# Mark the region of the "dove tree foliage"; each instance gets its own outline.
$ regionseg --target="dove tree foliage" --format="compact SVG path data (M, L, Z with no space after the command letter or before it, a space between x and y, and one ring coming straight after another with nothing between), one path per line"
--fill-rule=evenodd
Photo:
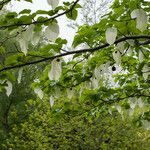
M150 120L149 116L150 92L149 86L150 76L150 21L150 3L145 0L114 0L107 14L102 15L99 22L91 25L85 24L79 26L77 31L73 38L72 47L67 48L67 40L59 37L59 27L57 19L63 16L75 22L82 7L82 0L63 2L63 5L59 5L60 0L46 0L50 6L50 10L38 10L32 13L30 9L25 9L18 13L16 12L4 11L5 6L11 2L11 0L2 0L0 3L0 9L1 13L0 20L0 32L4 35L1 39L0 44L0 92L4 94L9 98L14 93L14 85L23 83L22 77L26 69L31 68L30 72L34 77L28 86L30 86L36 97L38 103L44 103L44 101L50 103L48 107L53 111L47 114L53 114L56 118L60 115L71 113L84 114L91 119L91 117L98 116L103 112L108 115L112 115L117 112L123 118L127 116L131 117L137 113L135 122L137 126L143 126L144 129L149 130ZM16 41L12 42L13 48L8 47L7 44L11 39ZM33 0L24 0L31 3ZM70 56L66 61L65 56ZM31 97L29 101L31 104L32 95ZM73 101L78 102L75 105ZM78 121L79 117L74 120ZM62 105L63 101L66 104ZM38 110L42 113L43 110ZM34 120L38 115L35 118L29 118Z

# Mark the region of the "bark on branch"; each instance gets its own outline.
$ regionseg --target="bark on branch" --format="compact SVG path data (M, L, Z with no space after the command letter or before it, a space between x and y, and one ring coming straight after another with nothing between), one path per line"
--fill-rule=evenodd
M81 49L72 51L68 51L64 53L49 57L40 59L35 61L27 62L22 64L11 66L5 67L1 69L0 68L0 72L1 72L13 69L22 67L31 65L36 64L43 62L50 61L56 58L57 58L69 55L81 53L91 52L92 53L96 51L100 50L104 48L106 48L110 46L108 43L106 43L104 44L94 48L85 49ZM149 42L141 43L141 45L146 44L144 43L149 44L150 42L150 35L134 35L136 36L132 35L134 36L128 36L117 39L114 44L117 44L124 41L132 39L134 40L137 39L148 39Z

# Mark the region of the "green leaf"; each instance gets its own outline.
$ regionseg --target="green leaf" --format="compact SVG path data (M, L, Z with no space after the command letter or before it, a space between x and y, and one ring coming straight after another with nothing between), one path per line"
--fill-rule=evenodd
M76 9L73 9L73 10L66 14L67 18L71 19L72 20L76 20L77 18L78 13Z
M24 23L22 24L28 23L32 23L32 17L31 16L23 15L25 16L21 16L18 20L18 24Z
M32 0L24 0L31 3L32 3Z
M69 6L70 4L70 2L64 2L62 3L66 6Z
M9 12L8 14L7 12L6 18L11 19L17 17L19 15L15 12Z
M29 9L25 9L23 10L18 14L30 14L31 10Z
M42 10L38 10L37 9L36 14L48 14L48 11Z
M45 17L40 16L40 17L37 18L37 21L42 23L43 22L49 18Z
M82 8L82 6L81 5L77 3L75 6L75 8Z

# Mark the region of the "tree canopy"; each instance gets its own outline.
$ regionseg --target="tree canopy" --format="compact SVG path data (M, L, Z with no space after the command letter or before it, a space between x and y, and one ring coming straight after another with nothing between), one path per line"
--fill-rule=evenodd
M0 149L15 149L19 150L34 149L58 149L62 150L71 149L103 149L117 149L126 150L131 149L148 150L150 143L150 81L150 9L150 2L145 0L116 0L112 1L106 11L101 3L94 0L88 0L86 6L83 0L65 1L60 5L60 0L46 0L50 6L50 10L38 10L34 12L27 8L18 13L6 9L12 0L1 0L0 5L0 102ZM71 47L67 47L68 40L64 38L60 38L60 28L58 22L58 18L65 16L69 20L76 24L76 20L81 12L86 15L85 20L81 26L77 25L77 31L73 38ZM32 0L25 0L27 2L32 3ZM99 13L100 8L105 12ZM88 7L90 6L93 2L93 7ZM17 0L21 3L23 0Z

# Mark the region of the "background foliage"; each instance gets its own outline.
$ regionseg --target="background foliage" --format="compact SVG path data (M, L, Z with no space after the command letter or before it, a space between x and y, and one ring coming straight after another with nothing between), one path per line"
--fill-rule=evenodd
M0 102L0 149L85 149L131 149L148 150L150 143L150 106L149 82L150 66L149 56L150 50L149 17L150 11L149 2L142 0L116 0L112 2L107 12L102 15L96 8L103 8L94 0L91 14L85 16L86 19L81 26L78 26L78 30L75 35L71 48L65 48L68 41L59 37L59 28L57 18L64 15L70 20L76 21L78 15L78 11L85 12L91 8L87 7L93 2L89 0L86 5L80 0L69 2L64 2L62 6L58 5L58 1L48 0L51 7L50 11L40 10L32 13L30 9L24 9L19 13L7 11L5 8L12 0L1 0L0 5ZM71 56L66 60L63 56ZM25 1L32 3L32 0Z

